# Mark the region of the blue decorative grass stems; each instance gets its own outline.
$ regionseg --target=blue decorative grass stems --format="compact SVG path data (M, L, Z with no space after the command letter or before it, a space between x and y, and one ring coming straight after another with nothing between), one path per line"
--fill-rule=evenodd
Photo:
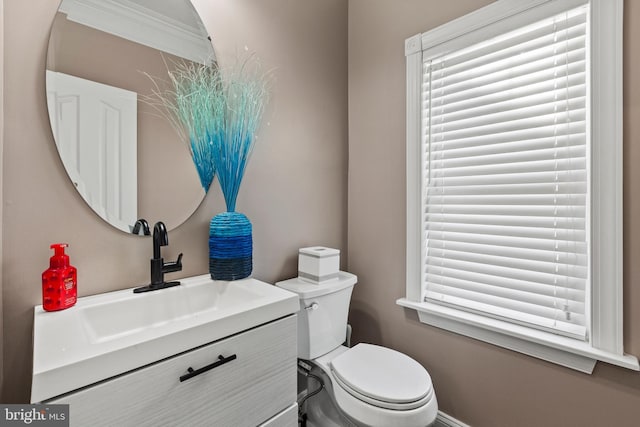
M220 103L224 103L226 107L223 120L217 120L210 129L214 148L212 158L225 200L228 212L217 215L210 222L210 271L212 279L221 280L234 280L248 277L252 270L252 247L251 224L244 214L235 212L237 197L247 164L255 143L255 133L261 121L267 97L266 77L256 68L251 68L247 60L222 79L221 90L211 95L221 98Z
M220 71L216 65L210 66L187 61L180 61L173 64L172 69L168 71L169 82L161 82L149 76L155 85L153 96L143 97L144 101L152 106L170 121L183 140L189 141L188 147L198 173L202 187L206 193L215 175L215 166L212 158L213 148L211 129L216 127L216 118L225 117L225 104L223 98L210 95L219 91L222 84ZM161 89L161 85L169 88Z
M222 91L218 94L226 100L226 113L224 119L224 127L218 128L219 132L214 134L213 143L213 159L227 207L227 211L234 212L236 201L247 163L254 147L256 138L256 131L261 121L267 99L267 93L266 77L260 74L260 70L249 65L248 60L235 69L229 72L229 76L223 79Z

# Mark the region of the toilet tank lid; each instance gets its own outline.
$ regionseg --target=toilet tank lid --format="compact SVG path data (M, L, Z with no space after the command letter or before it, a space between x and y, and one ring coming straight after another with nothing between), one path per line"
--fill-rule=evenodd
M298 294L300 299L312 298L333 293L354 285L357 281L357 276L347 272L340 271L337 279L318 284L308 282L298 277L290 279L284 281L276 282L276 286Z

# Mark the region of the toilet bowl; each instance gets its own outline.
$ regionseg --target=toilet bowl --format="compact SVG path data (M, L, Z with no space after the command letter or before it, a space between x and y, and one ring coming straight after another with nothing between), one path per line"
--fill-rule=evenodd
M437 401L429 374L419 363L403 353L376 345L361 343L349 348L343 345L346 337L348 308L353 287L357 281L356 275L340 272L338 278L330 283L314 284L297 278L277 283L277 286L298 293L300 301L300 311L298 315L298 357L309 362L313 368L312 372L319 371L324 382L328 399L335 406L336 412L312 407L319 404L315 397L306 403L312 408L307 409L313 426L345 426L344 422L334 418L347 418L354 426L386 427L390 426L405 427L431 426L437 415Z
M360 343L350 349L343 346L312 361L324 371L331 382L331 388L336 405L347 417L358 425L369 426L387 426L408 427L427 426L433 423L437 415L437 402L429 374L420 364L402 353L375 345Z

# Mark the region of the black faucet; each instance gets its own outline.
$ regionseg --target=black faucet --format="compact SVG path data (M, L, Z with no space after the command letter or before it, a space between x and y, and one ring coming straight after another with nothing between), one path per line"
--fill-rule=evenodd
M144 235L147 236L151 235L149 225L147 221L143 218L139 218L135 223L131 232L133 234L139 234L141 227Z
M164 273L176 272L182 270L182 253L180 253L176 261L165 263L161 255L161 246L168 246L168 234L164 222L157 222L154 227L153 238L153 257L150 261L151 267L151 283L146 286L134 289L133 293L139 293L152 291L180 285L179 281L164 282Z

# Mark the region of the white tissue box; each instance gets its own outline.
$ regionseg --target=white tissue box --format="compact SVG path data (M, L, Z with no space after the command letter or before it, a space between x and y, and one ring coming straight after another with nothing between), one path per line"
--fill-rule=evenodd
M340 262L340 251L337 249L315 246L314 247L300 248L298 260L298 273L300 278L311 283L319 284L338 279L339 266Z

